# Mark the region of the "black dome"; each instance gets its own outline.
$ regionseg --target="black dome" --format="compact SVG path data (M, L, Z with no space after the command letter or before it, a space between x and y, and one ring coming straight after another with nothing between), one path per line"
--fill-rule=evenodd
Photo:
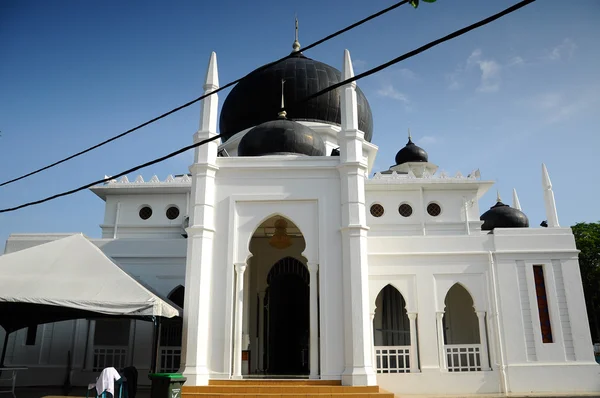
M428 162L428 155L426 151L413 143L410 137L409 140L405 147L398 152L395 157L396 165L399 165L408 162Z
M511 207L499 201L486 212L480 216L480 220L484 222L481 228L487 231L493 230L495 228L522 228L529 227L529 222L527 216L521 211Z
M242 130L271 120L280 110L282 78L286 81L284 85L287 115L290 119L308 121L321 121L340 125L341 121L340 100L340 88L331 91L309 101L301 103L296 102L342 80L340 71L328 65L308 58L298 52L291 57L270 66L263 70L257 69L248 75L234 87L225 100L220 115L220 133L224 142ZM373 130L373 121L371 109L362 91L357 87L358 115L359 129L364 132L365 141L371 141Z
M308 127L296 122L282 118L275 120L266 122L258 125L247 132L241 140L238 146L238 156L256 156L286 154L301 154L311 156L325 156L325 143L318 134Z

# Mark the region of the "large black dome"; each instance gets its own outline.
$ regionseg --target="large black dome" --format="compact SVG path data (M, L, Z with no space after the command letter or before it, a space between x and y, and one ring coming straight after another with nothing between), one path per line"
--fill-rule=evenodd
M529 222L527 216L521 211L511 207L499 201L487 211L481 215L480 220L484 222L481 228L487 231L493 230L495 228L518 228L529 227Z
M309 101L297 104L296 102L342 80L340 71L330 66L306 57L297 51L293 56L262 70L260 68L252 72L235 86L224 101L220 117L220 133L224 142L235 134L247 128L255 126L273 119L281 109L281 79L286 81L284 86L287 117L294 120L311 121L321 121L340 125L341 121L340 100L340 88L331 91ZM373 130L373 121L371 109L362 91L357 87L359 129L364 132L366 141L371 141Z
M413 143L410 137L409 140L405 147L398 152L395 157L396 165L398 165L409 162L428 162L428 155L426 151Z
M238 146L238 156L257 156L291 154L298 154L310 156L325 156L325 143L318 134L308 127L296 122L280 118L280 119L269 121L261 124L248 131L241 140Z

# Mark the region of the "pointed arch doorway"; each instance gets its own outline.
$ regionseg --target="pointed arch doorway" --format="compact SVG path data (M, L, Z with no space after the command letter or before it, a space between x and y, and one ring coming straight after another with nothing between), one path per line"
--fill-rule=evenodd
M267 277L267 282L265 314L264 318L267 323L265 331L267 373L271 375L309 375L309 331L310 327L309 310L309 302L310 298L309 285L310 276L306 266L296 258L290 257L285 257L273 265Z

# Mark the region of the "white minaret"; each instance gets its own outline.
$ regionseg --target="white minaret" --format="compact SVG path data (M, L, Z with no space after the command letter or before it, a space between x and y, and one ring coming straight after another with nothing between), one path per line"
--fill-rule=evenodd
M522 210L519 199L517 194L516 189L513 189L513 202L512 207L518 210Z
M342 88L341 99L341 130L338 134L338 141L340 148L340 161L339 170L341 182L342 240L344 322L344 347L345 367L342 377L342 385L376 385L376 376L373 370L371 330L368 300L369 296L368 285L367 233L365 199L365 183L367 167L363 154L364 133L358 130L358 115L356 89L356 83L352 82ZM354 74L349 52L345 49L342 75L344 80L351 78Z
M185 305L183 317L183 330L181 367L189 385L207 385L210 372L209 355L209 329L211 313L210 300L214 231L215 174L218 169L216 165L218 144L218 139L195 148L194 164L189 167L192 176L191 199L189 226L186 230L188 235L185 283ZM196 143L216 136L218 96L214 94L201 101L200 126L192 139ZM210 58L204 86L205 95L219 88L216 55L213 51Z
M555 200L551 182L549 176L547 169L545 164L543 162L542 167L542 185L544 193L544 198L548 227L560 227L559 223L557 213Z

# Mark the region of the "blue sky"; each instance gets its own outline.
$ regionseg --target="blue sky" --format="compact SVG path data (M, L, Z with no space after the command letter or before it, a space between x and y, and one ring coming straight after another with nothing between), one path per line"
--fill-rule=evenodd
M3 1L0 5L0 180L4 181L35 169L121 132L200 95L209 54L216 50L221 83L228 82L290 52L293 39L295 13L300 21L300 42L306 45L369 14L391 5L394 1L334 0L285 2L281 1L66 1ZM539 0L518 12L358 82L373 108L375 129L373 142L380 147L375 169L388 169L396 153L406 142L406 130L410 126L415 140L429 152L430 160L450 174L481 169L482 179L493 180L506 202L510 202L512 187L517 189L523 209L535 227L545 218L541 185L541 163L546 162L554 186L561 225L600 220L597 202L600 192L596 167L600 141L598 130L600 123L600 54L598 50L600 3L594 0ZM439 0L434 4L422 4L417 11L406 5L304 54L341 69L343 50L349 48L358 73L512 5L517 1ZM198 124L199 106L195 105L114 143L51 170L0 189L0 207L5 208L76 187L162 155L191 143ZM103 201L88 191L0 216L0 252L10 232L82 232L98 238L103 216ZM188 153L141 171L145 179L186 172L193 155ZM481 200L482 212L494 203L495 188Z

